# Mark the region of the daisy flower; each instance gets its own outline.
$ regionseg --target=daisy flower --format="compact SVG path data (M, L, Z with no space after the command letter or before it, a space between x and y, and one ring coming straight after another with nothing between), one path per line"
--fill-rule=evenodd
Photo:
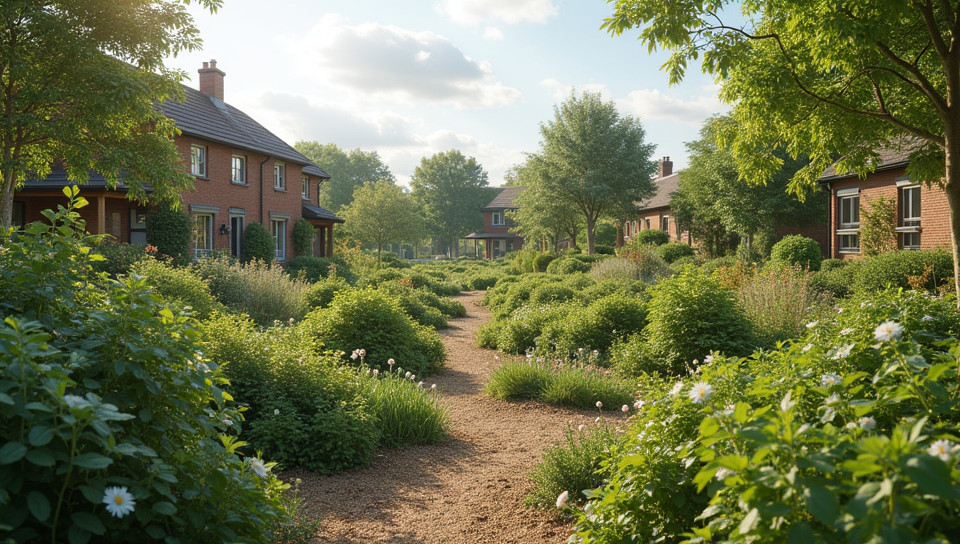
M878 342L882 342L900 339L903 331L903 326L893 321L888 320L878 325L874 332L874 337Z
M693 385L689 393L689 398L695 403L703 403L712 395L713 391L712 386L705 382L699 382Z
M121 518L134 511L136 502L132 494L130 494L127 487L123 486L114 486L105 489L102 501L106 506L107 511L114 517Z
M842 383L842 377L836 374L832 373L828 373L822 375L820 383L822 387L829 388Z
M267 478L268 469L265 465L262 459L258 458L251 458L249 457L245 459L248 464L253 472L262 478Z
M949 440L937 440L929 447L928 452L931 456L937 457L944 461L948 461L955 445Z
M868 431L872 430L876 427L876 423L875 419L869 416L860 417L857 421L857 424L863 429Z

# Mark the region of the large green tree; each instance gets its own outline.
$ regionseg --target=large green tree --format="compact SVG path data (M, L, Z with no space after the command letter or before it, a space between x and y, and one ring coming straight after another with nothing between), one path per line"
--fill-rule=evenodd
M388 244L403 242L415 242L422 238L423 220L410 194L404 192L402 188L386 180L367 182L355 190L351 203L341 208L340 215L345 221L344 228L348 236L364 244L368 244L376 247L378 261L380 261L383 247Z
M429 228L434 236L448 243L454 257L459 256L459 239L483 226L482 208L495 196L488 186L487 174L474 157L466 158L458 149L435 154L428 158L424 157L416 168L410 182L415 199L421 207Z
M372 182L384 180L394 183L397 181L387 165L383 163L377 152L373 151L367 152L357 148L346 153L334 144L322 145L314 141L303 141L295 143L295 148L327 172L332 178L319 186L319 204L335 213L339 213L341 207L351 203L356 190L367 182Z
M783 161L774 151L783 147L794 157L806 154L811 162L794 175L791 187L798 192L813 185L824 169L839 157L837 172L867 174L883 146L904 145L910 152L910 176L943 186L950 204L955 276L960 287L960 50L960 6L956 0L864 0L840 3L834 0L773 0L738 2L731 0L615 0L615 11L604 26L615 34L641 26L640 40L652 49L664 48L673 52L666 65L672 82L681 80L689 63L702 58L703 68L722 82L721 98L734 105L732 112L740 131L720 135L730 145L743 177L760 184L781 166ZM722 13L739 7L745 20L732 22Z
M576 248L578 236L583 228L583 216L572 202L555 198L553 194L539 182L538 168L543 168L542 157L532 153L525 163L515 168L512 184L527 188L514 199L519 209L507 213L516 223L514 230L523 236L527 241L549 240L555 249L563 237L568 237Z
M191 0L12 0L0 2L0 222L5 228L11 224L13 192L30 176L45 177L55 160L63 160L71 178L84 183L93 169L100 172L113 186L121 179L130 188L130 198L142 201L147 199L146 185L152 187L151 199L178 203L179 192L191 184L172 141L177 128L154 108L156 103L183 95L178 82L184 74L164 68L163 58L199 47L198 32L185 6ZM195 0L201 5L214 11L220 4L220 0Z
M578 96L574 94L554 109L554 120L540 125L542 140L536 182L546 194L576 209L582 217L586 232L588 253L593 253L596 225L601 216L613 219L622 216L625 209L635 209L635 203L653 195L654 188L651 178L655 170L655 164L651 158L655 145L645 143L645 132L639 120L629 116L620 116L613 102L604 102L599 94L586 92Z

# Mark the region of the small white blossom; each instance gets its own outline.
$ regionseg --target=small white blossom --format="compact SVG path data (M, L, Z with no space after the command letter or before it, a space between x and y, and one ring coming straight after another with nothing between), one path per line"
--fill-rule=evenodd
M855 329L848 327L846 328L845 328L840 331L840 335L847 335L855 331L853 330Z
M413 381L417 380L416 379L416 375L412 374L410 376L410 380Z
M808 352L813 346L813 345L809 343L802 347L801 351L804 353Z
M689 398L695 403L703 403L712 395L713 389L711 385L705 382L699 382L693 385L689 393Z
M878 342L882 342L899 339L902 335L903 329L902 325L893 321L888 320L878 325L874 332L874 337Z
M840 398L838 394L834 393L833 393L825 399L825 403L827 406L831 406L835 405L840 402Z
M645 404L646 403L642 400L637 400L633 405L635 409L640 410Z
M274 409L274 414L275 416L280 414L280 410L278 409Z
M252 471L260 477L263 478L267 477L269 470L265 465L262 459L258 458L249 457L245 459Z
M735 405L733 404L726 404L724 407L723 414L728 416L733 414L735 410Z
M584 424L580 424L579 426L578 424L578 430L579 432L583 432L585 428L585 426Z
M378 376L379 372L379 370L377 369L373 369L372 374L374 376Z
M437 388L437 383L436 385L435 383L431 385L431 390L436 390Z
M594 422L599 424L602 420L602 418L598 416L598 417L595 418Z
M822 375L820 383L822 387L829 388L842 383L842 377L836 374L832 373L827 373Z
M737 473L732 470L725 467L720 467L716 470L715 477L718 481L722 481L731 476L735 475Z
M598 401L596 402L596 406L598 409L602 409L603 405L602 401Z
M838 360L847 357L855 346L855 344L848 344L835 349L836 351L833 356L833 359Z
M410 378L412 374L410 374L412 373L408 371L404 374L405 378Z
M838 314L843 313L844 309L844 308L839 307L838 306L837 311Z
M703 360L703 364L709 364L713 362L714 358L713 354L709 354L705 356Z
M671 395L676 395L680 393L684 386L683 382L677 381L673 387L670 392Z
M951 441L947 440L937 440L929 447L928 452L931 456L937 457L944 461L948 461L952 452L955 447Z
M630 408L628 405L624 404L621 408L621 411L625 413L629 412Z
M114 517L121 518L134 511L136 502L132 494L129 492L127 487L121 486L109 487L105 489L102 501L106 506L106 510Z
M857 420L857 424L863 429L869 431L874 429L876 425L876 421L872 417L868 416L863 416L865 417L861 417Z
M391 368L395 363L395 361L393 358L389 358L391 359L388 359L388 364Z
M811 329L817 325L818 323L818 321L813 321L806 324L806 328Z
M857 423L853 421L849 422L845 425L845 427L846 429L851 430L856 428L857 427Z
M932 316L928 315L924 315L921 319L922 322L926 322L931 321L934 319Z
M562 508L566 507L567 503L569 499L569 491L563 491L558 497L556 501L556 505L558 509L562 509Z
M358 350L360 357L365 357L366 353L365 349L362 349L362 348Z
M424 387L425 383L426 382L421 381L417 384L420 388Z
M350 358L352 360L356 360L359 356L359 354L357 350L355 350L351 353Z

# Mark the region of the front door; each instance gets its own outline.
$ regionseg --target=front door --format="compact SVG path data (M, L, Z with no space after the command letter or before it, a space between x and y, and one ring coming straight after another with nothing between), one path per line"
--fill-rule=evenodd
M243 216L234 215L230 217L230 249L232 257L240 258L241 254L241 244L243 232Z

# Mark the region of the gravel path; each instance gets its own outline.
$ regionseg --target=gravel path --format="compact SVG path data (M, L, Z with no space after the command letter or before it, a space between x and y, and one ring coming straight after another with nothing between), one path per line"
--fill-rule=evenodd
M596 413L557 408L532 402L505 403L482 395L482 388L496 364L493 352L475 347L474 332L491 317L487 308L478 305L484 293L472 292L455 297L467 308L467 317L450 320L451 327L440 332L447 350L446 369L427 381L441 387L443 404L450 410L451 440L436 445L381 449L369 468L328 476L295 469L283 473L284 479L302 479L301 492L308 513L323 518L317 543L473 544L482 543L563 543L569 534L569 526L550 513L524 507L523 498L532 485L525 475L541 458L543 450L561 437L569 421L574 425L592 422ZM606 418L619 419L608 412Z

